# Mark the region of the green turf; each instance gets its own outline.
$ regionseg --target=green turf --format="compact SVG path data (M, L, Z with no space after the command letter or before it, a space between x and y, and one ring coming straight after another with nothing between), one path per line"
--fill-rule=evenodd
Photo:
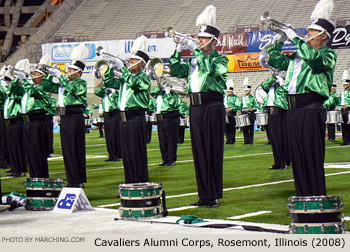
M273 163L271 146L266 144L265 132L256 132L253 145L243 145L242 133L237 133L236 145L225 145L224 174L224 188L231 188L231 190L224 191L224 195L219 208L210 209L202 207L173 212L169 214L178 216L189 214L195 215L201 218L213 218L224 219L228 217L266 210L272 213L241 219L245 221L288 224L292 221L287 206L289 197L295 195L292 171L290 167L286 170L267 170ZM198 200L191 145L188 129L186 130L185 143L178 146L178 161L176 167L161 167L157 165L161 160L157 136L157 132L153 130L152 141L148 146L149 181L162 183L167 196L179 195L189 193L194 193L194 195L173 197L167 200L167 208L174 208L188 205ZM84 190L93 206L116 203L120 201L117 197L119 183L124 183L123 162L103 162L107 157L107 153L104 138L98 138L98 131L92 130L90 134L86 134L87 155L101 155L105 157L87 159L87 182ZM338 195L343 197L345 205L343 212L345 216L350 216L350 169L326 169L326 174L345 172L349 173L326 177L328 195ZM340 147L341 137L336 141L326 142L326 163L345 162L350 162L350 147ZM23 185L24 178L1 179L3 194L13 191L25 193L25 189ZM50 178L66 179L62 160L49 161ZM59 134L55 134L54 157L62 156ZM238 188L245 186L268 183L277 181L278 183L256 187ZM0 170L1 176L6 176L4 170Z

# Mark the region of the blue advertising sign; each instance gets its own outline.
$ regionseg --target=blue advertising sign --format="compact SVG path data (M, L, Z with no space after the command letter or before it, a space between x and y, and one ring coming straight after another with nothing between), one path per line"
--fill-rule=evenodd
M248 32L248 41L247 52L260 52L265 45L272 42L276 39L277 34L273 31L269 30L265 31L260 31ZM283 50L287 51L296 50L296 49L295 45L291 42L290 41L286 41L282 49ZM302 28L300 29L296 29L306 34L306 29Z

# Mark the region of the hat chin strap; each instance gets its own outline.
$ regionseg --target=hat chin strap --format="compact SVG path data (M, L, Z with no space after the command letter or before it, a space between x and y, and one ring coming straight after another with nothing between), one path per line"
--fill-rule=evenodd
M126 69L129 70L130 70L137 65L143 61L144 60L139 59L139 61L131 65Z
M306 43L312 40L318 36L324 33L326 31L323 31L325 30L321 31L318 33L310 37L309 38L306 34L304 41L305 40Z
M82 70L77 70L75 71L67 74L67 76L68 76L72 75Z
M204 48L210 43L211 43L212 40L213 42L214 36L212 36L210 40L206 43L203 45L199 47L199 49L203 49Z

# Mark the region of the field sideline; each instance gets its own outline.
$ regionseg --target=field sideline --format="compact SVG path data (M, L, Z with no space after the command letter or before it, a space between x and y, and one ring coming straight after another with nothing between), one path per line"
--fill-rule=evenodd
M224 195L219 208L209 209L207 207L187 208L189 204L195 202L198 198L189 133L186 129L185 143L178 146L178 161L175 167L161 167L157 165L161 160L156 130L152 135L152 142L148 145L149 181L162 183L167 196L167 206L170 210L169 214L177 216L188 214L195 215L201 218L224 219L237 219L245 221L282 224L286 225L291 222L291 218L288 214L288 197L295 195L295 191L291 167L286 170L268 170L273 161L271 146L267 145L266 132L256 132L253 145L243 145L243 135L238 132L235 145L225 145L224 160ZM84 190L93 206L117 208L120 202L117 196L119 184L124 182L123 162L103 162L108 158L104 138L98 138L98 131L92 130L90 134L86 134L87 166L87 182ZM339 136L336 141L326 142L326 155L325 166L328 195L342 196L345 204L344 216L350 216L350 147L339 146L342 140ZM55 134L55 153L49 161L50 178L57 178L66 179L64 169L59 134ZM12 178L6 177L5 170L0 170L3 195L12 191L26 193L23 184L24 178ZM350 230L350 222L348 221L347 230Z

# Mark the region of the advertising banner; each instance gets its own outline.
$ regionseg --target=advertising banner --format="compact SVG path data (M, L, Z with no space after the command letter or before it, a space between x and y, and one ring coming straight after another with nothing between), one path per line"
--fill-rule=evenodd
M331 48L335 49L340 48L346 47L350 47L350 25L346 25L348 26L340 26L335 29L332 35L331 44Z
M261 65L259 61L259 57L260 53L247 53L243 54L236 54L234 60L234 71L252 71L265 70Z

